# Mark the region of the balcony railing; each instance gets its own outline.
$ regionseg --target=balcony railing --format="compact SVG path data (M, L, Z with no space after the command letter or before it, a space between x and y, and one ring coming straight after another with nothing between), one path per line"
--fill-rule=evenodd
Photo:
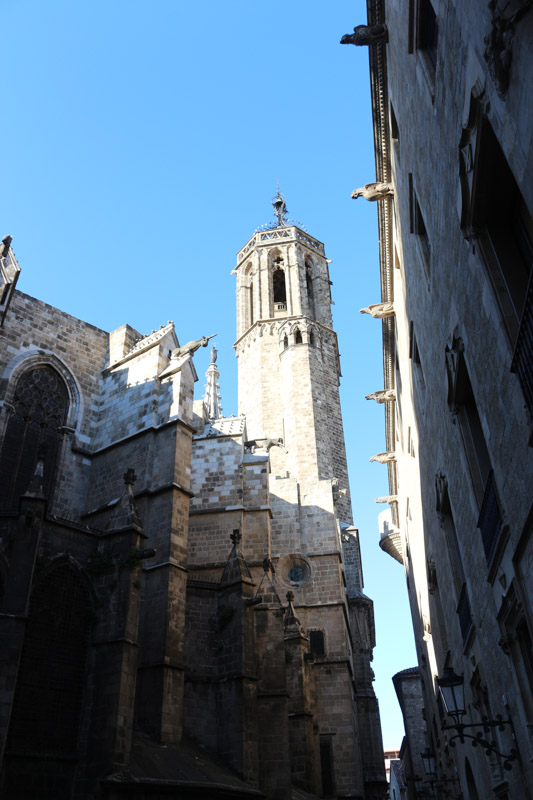
M516 373L519 379L529 412L533 417L533 278L530 278L529 285L516 344L515 351L511 367L511 371Z
M493 472L491 471L488 477L478 522L478 527L480 531L487 562L489 565L493 555L498 538L502 528L502 519L495 487Z

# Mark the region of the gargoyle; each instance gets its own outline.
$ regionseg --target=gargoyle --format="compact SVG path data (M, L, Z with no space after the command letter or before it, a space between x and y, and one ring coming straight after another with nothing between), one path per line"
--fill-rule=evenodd
M352 199L356 199L362 196L367 200L372 201L377 201L394 194L392 184L387 182L373 182L353 191L351 195Z
M201 347L206 347L210 339L214 338L215 334L207 337L205 336L198 340L193 340L182 346L174 349L171 353L171 359L175 360L186 355L192 355Z
M383 403L396 400L396 394L394 389L389 389L387 390L380 390L365 396L365 399L370 400L375 400L379 403Z
M8 252L11 245L12 240L12 236L6 234L3 238L0 244L0 257L6 256Z
M284 447L284 443L281 437L277 439L267 438L263 438L255 440L246 441L244 444L246 451L253 454L257 448L258 449L270 451L271 448L275 446L282 448Z
M374 318L380 319L392 316L395 314L394 306L392 302L385 302L383 303L373 304L369 306L360 309L360 313L365 313L370 315Z
M391 496L386 496L375 498L374 502L379 503L385 503L389 504L398 502L398 498L396 494Z
M368 460L371 462L377 462L383 464L391 462L396 461L396 452L386 452L384 453L380 453L373 456Z
M359 25L354 28L352 34L343 35L340 41L341 44L352 44L358 46L367 46L375 44L379 42L388 42L388 32L385 24L380 24L371 26L365 25Z

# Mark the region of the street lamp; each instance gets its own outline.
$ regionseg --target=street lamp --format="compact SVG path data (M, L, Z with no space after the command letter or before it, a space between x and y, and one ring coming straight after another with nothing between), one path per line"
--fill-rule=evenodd
M426 750L420 754L423 762L424 768L426 775L432 775L436 773L435 767L436 763L435 754L426 747Z
M491 729L496 728L502 732L507 724L512 728L512 722L510 718L504 720L499 713L494 721L483 715L481 723L463 723L462 718L466 712L464 698L464 677L455 674L452 668L446 668L443 678L437 677L437 682L446 711L454 719L454 724L449 724L445 719L442 724L442 730L454 730L458 732L449 739L449 745L455 747L455 740L459 739L462 745L466 738L471 739L473 747L480 745L487 755L494 753L503 759L503 767L507 770L512 769L512 761L519 758L518 752L513 748L508 755L499 751L495 740L489 741L482 735L490 733ZM482 728L474 735L464 732L468 728Z
M436 796L437 790L441 790L445 792L446 797L451 798L447 784L459 784L457 777L447 778L439 778L436 773L436 760L435 755L427 746L425 751L420 754L423 762L425 772L428 777L425 782L429 785ZM452 800L462 800L462 794L460 793Z
M447 713L452 716L457 724L460 724L461 718L466 712L464 698L464 678L454 673L453 668L447 667L442 678L437 678L437 682L445 708Z

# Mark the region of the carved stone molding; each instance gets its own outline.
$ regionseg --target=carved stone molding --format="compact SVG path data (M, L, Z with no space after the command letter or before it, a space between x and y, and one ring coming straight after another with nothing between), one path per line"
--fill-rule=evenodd
M445 502L448 491L448 482L446 477L441 473L437 473L435 477L436 501L436 510L440 517L445 515Z
M456 414L456 398L457 380L459 369L459 364L464 352L464 344L462 339L456 330L448 341L445 348L446 368L448 384L448 394L447 398L449 406L451 407L452 413Z
M497 91L500 97L505 97L509 84L510 71L512 59L512 50L516 24L533 6L533 0L524 0L517 10L509 14L509 0L491 0L488 5L491 12L491 30L484 40L485 45L484 58Z
M470 242L476 235L473 225L474 198L475 190L476 166L478 151L478 145L483 119L486 109L486 102L485 91L478 82L471 89L468 119L466 125L462 130L459 145L459 173L461 196L461 226L464 235Z

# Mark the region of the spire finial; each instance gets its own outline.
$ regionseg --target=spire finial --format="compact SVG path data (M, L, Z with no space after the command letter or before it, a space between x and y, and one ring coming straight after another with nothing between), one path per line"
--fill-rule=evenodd
M230 534L230 538L233 544L236 548L238 547L242 539L242 535L241 534L240 529L234 529L231 535Z
M137 477L133 468L128 468L126 472L124 473L123 478L126 485L133 486L137 479Z
M206 391L203 398L204 406L208 419L212 421L222 417L222 410L219 383L218 384L219 372L216 364L217 358L217 350L214 345L211 350L210 364L206 372L207 382L205 386Z
M284 196L280 193L279 186L279 178L277 184L277 194L272 203L277 221L277 227L285 227L287 224L287 216L288 212Z
M293 604L294 598L294 594L292 591L288 591L286 596L288 603L287 610L284 622L285 628L289 627L294 626L301 628L301 624L298 618L296 617Z

